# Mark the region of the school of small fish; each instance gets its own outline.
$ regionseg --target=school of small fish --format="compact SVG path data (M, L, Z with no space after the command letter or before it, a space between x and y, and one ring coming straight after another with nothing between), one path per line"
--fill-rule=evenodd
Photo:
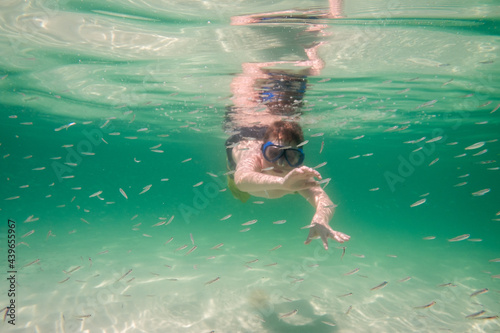
M168 185L180 180L166 166L160 177L153 178L146 174L136 174L134 170L148 163L153 156L160 163L172 163L177 168L199 168L182 186L191 196L187 202L201 193L209 198L225 191L227 186L216 183L234 174L234 170L209 170L199 156L179 155L169 156L169 140L174 132L159 134L141 151L135 150L122 161L131 172L112 184L89 183L79 180L78 169L99 159L99 151L82 151L77 158L68 157L67 152L78 147L77 143L63 142L58 147L60 156L51 156L45 164L37 158L37 152L26 152L19 158L12 152L3 154L3 162L17 158L30 167L25 169L38 177L52 170L52 162L57 162L63 174L59 180L46 182L50 191L44 197L58 200L49 204L51 209L73 210L74 216L68 223L68 228L43 227L44 219L39 212L29 209L22 217L18 246L29 250L38 241L50 242L94 228L100 223L99 213L91 205L118 208L131 213L125 222L115 225L137 236L130 245L130 252L117 254L112 241L71 263L64 263L52 288L65 287L72 284L84 289L89 280L103 278L95 288L110 288L116 285L125 286L114 297L134 297L133 288L155 278L169 291L170 284L180 284L191 279L208 294L213 295L232 289L232 277L221 268L211 276L202 271L209 265L218 265L236 252L239 244L250 242L267 226L277 233L295 230L301 232L296 220L277 214L271 217L259 215L258 211L272 205L268 200L249 200L256 215L241 219L236 205L232 202L223 206L215 215L204 201L194 201L197 208L179 215L171 206L170 201L176 201ZM443 99L435 95L415 103L404 112L415 112L422 116L418 121L389 121L380 125L379 131L388 137L405 134L404 147L408 147L408 156L424 156L422 161L413 160L415 173L426 171L431 178L451 160L463 163L453 171L454 182L449 185L449 200L455 200L453 191L464 194L474 203L490 200L498 191L494 183L479 183L475 174L465 166L471 164L493 174L498 171L496 140L478 134L475 140L452 141L449 133L422 133L417 130L419 122L428 121L431 113L441 107ZM318 304L327 303L327 297L333 295L346 302L331 310L339 315L355 318L359 315L363 296L375 300L422 279L412 272L406 272L396 277L389 272L386 277L372 278L373 253L355 254L345 245L326 261L303 264L303 257L296 259L299 269L286 277L290 295L281 297L291 305L275 313L277 320L291 322L307 313L293 303L293 291L312 288L308 283L314 282L315 274L324 274L325 267L338 268L335 275L330 275L332 291L310 296ZM366 145L374 136L361 124L348 120L339 124L338 133L349 131L346 137L355 149L343 152L334 143L331 133L312 130L298 146L311 155L329 153L338 149L344 160L326 160L325 154L316 157L313 169L321 169L326 177L316 182L324 188L336 178L330 173L342 163L363 164L373 168L372 160L380 157ZM107 117L100 122L75 120L55 123L51 135L63 135L94 126L104 131L96 145L111 146L124 141L131 147L145 135L156 131L154 124L139 124L140 112L129 110L119 115ZM444 290L455 289L471 303L463 312L463 317L472 322L496 322L499 316L479 302L498 294L498 253L484 259L484 265L490 265L486 274L492 283L483 285L449 279L435 284L436 289ZM238 262L242 276L251 276L252 272L259 272L259 283L264 285L271 272L290 269L284 259L296 245L279 239L256 251ZM453 230L424 230L413 237L426 245L439 247L480 246L487 235L476 233L472 227L458 226ZM106 276L101 258L130 255L140 251L134 244L155 244L159 266L145 269L132 259ZM364 94L347 100L348 93L337 96L331 107L332 112L345 112L359 105L369 105L382 114L397 114L396 105L387 109L387 101ZM443 199L434 194L401 189L401 205L413 216L432 209ZM446 310L441 299L432 297L415 300L410 299L399 305L421 319L429 313L435 315ZM53 263L41 253L20 259L19 269L34 275L49 269ZM183 235L173 232L187 214L194 214L194 218L207 223L209 233L204 234L193 223ZM25 193L38 184L22 182L15 186L16 191L5 196L3 200L8 204L25 200ZM142 210L141 202L160 195L165 197L160 216ZM378 194L388 190L386 184L375 179L371 184L361 184L375 202ZM393 97L411 96L416 89L408 86L420 78L412 78L392 90ZM197 135L202 132L201 123L185 120L175 131L188 130ZM76 194L64 199L58 198L54 190L63 185ZM385 260L397 262L405 258L391 248L383 256ZM479 106L493 115L499 108L500 104L487 101ZM364 289L341 290L351 281L366 281ZM220 238L216 232L231 228L237 241ZM81 311L72 315L79 320L93 320L97 315ZM118 121L125 121L133 127L133 132L125 135L125 128L117 130ZM17 124L29 127L36 124L23 118ZM192 268L193 276L183 275L183 265ZM442 87L451 87L456 80L442 80ZM493 214L490 222L499 223L500 212ZM174 118L177 113L164 111L161 116ZM477 120L476 126L489 126L490 122ZM275 167L266 167L258 170L270 174ZM319 323L334 327L336 323L324 320ZM418 176L409 175L398 185ZM19 115L10 115L9 120L17 120ZM236 143L231 148L245 150ZM446 158L446 148L454 153ZM129 108L122 104L115 109ZM115 126L111 133L104 130ZM203 114L202 109L192 113ZM462 98L472 98L471 93ZM344 282L336 286L336 280Z

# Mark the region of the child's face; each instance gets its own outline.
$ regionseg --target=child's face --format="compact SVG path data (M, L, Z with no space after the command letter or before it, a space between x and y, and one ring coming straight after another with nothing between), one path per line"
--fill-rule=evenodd
M268 161L267 159L263 158L263 163L264 169L273 168L271 171L278 175L283 176L295 168L290 166L287 162L284 156L273 162ZM272 136L269 140L274 144L282 146L287 146L294 147L297 145L290 142L286 142Z

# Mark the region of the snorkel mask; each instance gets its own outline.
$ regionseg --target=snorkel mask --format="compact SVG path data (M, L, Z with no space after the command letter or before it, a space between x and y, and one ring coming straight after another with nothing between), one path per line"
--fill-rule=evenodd
M278 161L282 156L291 167L296 167L302 164L304 160L305 156L302 148L292 148L288 146L277 145L270 141L262 145L262 152L265 159L272 163Z

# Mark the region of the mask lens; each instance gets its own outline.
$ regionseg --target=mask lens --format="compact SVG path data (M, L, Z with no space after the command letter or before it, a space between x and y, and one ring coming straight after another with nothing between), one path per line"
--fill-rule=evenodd
M283 151L278 147L272 145L267 147L264 153L265 153L265 157L270 161L274 161L276 160L282 155Z
M303 161L304 155L300 151L293 149L287 149L285 153L286 158L290 166L294 167L300 165Z

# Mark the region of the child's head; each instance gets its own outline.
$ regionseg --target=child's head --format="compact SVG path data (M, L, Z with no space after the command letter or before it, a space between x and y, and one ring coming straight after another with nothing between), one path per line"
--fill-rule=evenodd
M263 164L264 168L273 167L273 172L278 173L287 173L294 168L299 166L303 163L304 155L302 148L297 148L296 146L303 141L303 133L301 128L296 122L276 121L268 128L264 136L264 141L262 147L262 151L264 159Z
M281 141L281 144L288 145L297 145L305 140L300 125L295 122L283 121L277 121L269 126L264 136L263 142L274 141Z

